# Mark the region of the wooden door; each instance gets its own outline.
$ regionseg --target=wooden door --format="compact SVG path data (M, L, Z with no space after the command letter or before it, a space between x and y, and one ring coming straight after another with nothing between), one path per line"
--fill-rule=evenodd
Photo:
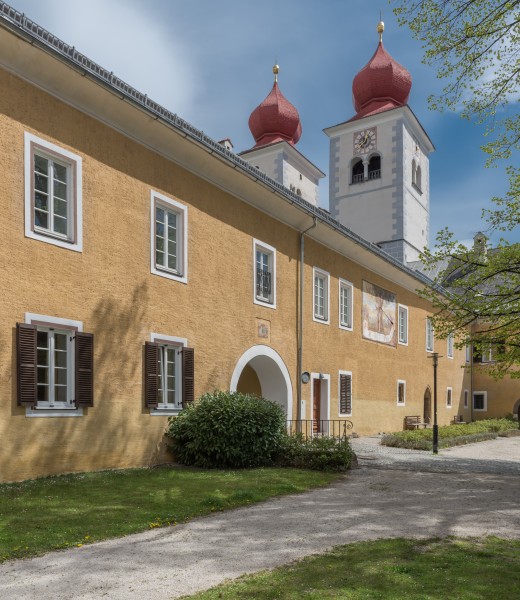
M423 415L423 419L425 423L430 423L431 421L431 391L429 387L427 387L424 396Z
M313 432L317 433L321 431L320 423L321 415L320 409L321 409L321 379L313 379Z

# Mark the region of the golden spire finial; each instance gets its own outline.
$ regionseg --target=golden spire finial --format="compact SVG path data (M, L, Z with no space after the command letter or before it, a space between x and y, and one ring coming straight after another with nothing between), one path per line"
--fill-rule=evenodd
M379 34L379 41L382 42L382 35L384 31L384 23L382 20L382 14L380 10L380 20L378 24L377 25L377 31Z
M273 67L274 80L275 82L276 83L278 79L279 67L278 63L277 65L276 63Z

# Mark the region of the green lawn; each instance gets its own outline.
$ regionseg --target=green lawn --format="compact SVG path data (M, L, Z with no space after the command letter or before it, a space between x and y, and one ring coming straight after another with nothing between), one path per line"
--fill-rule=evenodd
M236 581L190 597L199 600L261 599L298 600L348 599L356 600L492 600L520 598L520 542L489 538L481 540L436 539L423 541L398 539L358 543L339 547L327 554L311 557L276 570L243 577Z
M151 528L180 523L200 515L261 501L274 496L305 491L314 487L325 485L337 479L337 474L295 469L271 468L233 471L157 468L85 473L45 478L19 483L0 485L0 561L40 554L46 551L84 544L104 539L122 536Z

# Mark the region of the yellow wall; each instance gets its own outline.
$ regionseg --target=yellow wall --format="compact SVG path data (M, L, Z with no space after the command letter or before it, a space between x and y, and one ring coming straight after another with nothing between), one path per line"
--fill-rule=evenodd
M296 416L297 374L297 320L299 233L69 106L9 74L0 71L0 161L4 168L0 184L0 271L2 283L0 316L0 481L10 481L63 472L146 465L167 460L162 439L167 417L150 416L143 402L142 346L152 332L186 338L195 351L195 395L229 387L237 361L250 347L263 343L280 354L290 376ZM433 365L425 350L425 323L429 304L411 292L308 239L306 243L303 370L330 375L330 419L338 418L338 370L353 372L353 422L356 433L369 434L402 429L405 415L422 414L424 391L428 385L433 389ZM84 331L95 334L95 372L94 405L78 418L28 418L16 402L16 353L14 337L16 323L24 321L25 312L83 321ZM24 134L27 130L83 157L83 253L74 252L24 237ZM188 206L189 271L187 285L150 274L150 193L153 189ZM361 294L364 279L396 294L399 303L409 306L409 345L394 348L361 339ZM455 360L439 359L439 423L448 423L456 414L470 415L462 407L462 390L470 385L462 366L463 352L456 351ZM277 248L277 305L276 310L253 304L253 237ZM330 326L312 321L312 266L330 271ZM338 328L338 280L341 276L354 284L354 330L350 332ZM406 405L397 407L397 379L407 380ZM311 385L302 386L307 418L311 418ZM269 339L258 338L258 318L269 322ZM453 386L453 408L446 409L446 386ZM446 341L436 340L435 350L446 357Z

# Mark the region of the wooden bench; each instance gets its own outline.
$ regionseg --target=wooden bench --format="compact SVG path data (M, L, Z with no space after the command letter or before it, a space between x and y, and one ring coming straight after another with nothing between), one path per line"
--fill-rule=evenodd
M413 416L405 416L405 430L412 430L416 429L425 428L428 426L428 423L424 422L418 414Z
M463 419L463 415L458 415L460 416L455 416L452 420L452 424L467 424Z

